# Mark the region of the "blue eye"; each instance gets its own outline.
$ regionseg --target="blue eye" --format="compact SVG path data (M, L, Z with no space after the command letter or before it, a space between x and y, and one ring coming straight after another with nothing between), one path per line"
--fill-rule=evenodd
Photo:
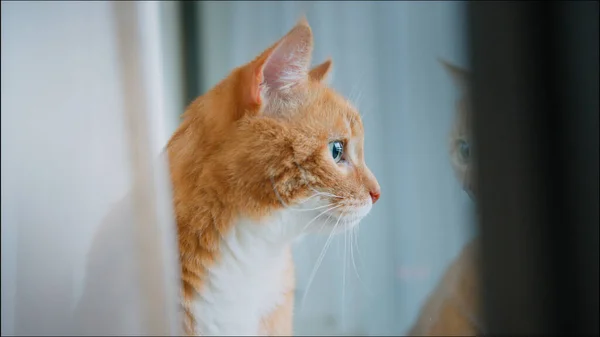
M333 141L328 144L328 148L331 155L335 162L337 163L342 159L343 151L343 143L340 141Z
M469 162L470 158L470 146L468 142L464 140L459 140L458 143L458 148L461 159L464 162Z

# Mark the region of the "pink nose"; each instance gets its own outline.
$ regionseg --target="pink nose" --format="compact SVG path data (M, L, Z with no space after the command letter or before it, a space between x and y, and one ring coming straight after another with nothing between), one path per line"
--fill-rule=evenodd
M380 197L380 191L372 191L371 190L370 195L372 199L372 203L375 204Z

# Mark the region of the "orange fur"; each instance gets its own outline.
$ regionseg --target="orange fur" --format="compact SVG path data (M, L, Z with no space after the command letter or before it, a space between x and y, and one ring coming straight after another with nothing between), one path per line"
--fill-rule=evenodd
M479 286L477 269L478 255L478 241L474 240L467 245L447 270L438 285L428 298L420 312L419 317L409 333L412 336L475 336L481 334L480 319Z
M191 307L194 297L202 291L209 270L220 258L220 241L230 231L235 219L243 216L258 221L272 213L306 198L316 190L343 197L330 200L348 209L369 198L374 193L379 196L379 186L364 162L363 149L363 128L358 112L344 99L321 82L331 67L331 62L327 61L310 72L302 70L309 65L312 49L312 32L306 20L301 20L289 33L250 62L238 68L204 95L196 99L186 110L181 124L168 143L168 149L179 244L182 286L182 306L185 312L185 330L187 334L198 334ZM293 304L293 266L290 258L287 278L291 288L286 303L263 319L263 331L270 335L291 334L291 308ZM355 144L355 154L350 165L342 167L332 161L327 152L327 145L333 139ZM277 57L288 49L294 51L290 55L295 63L285 64L289 59ZM283 85L282 81L291 75L300 76L290 85ZM285 73L265 69L277 69L283 61Z

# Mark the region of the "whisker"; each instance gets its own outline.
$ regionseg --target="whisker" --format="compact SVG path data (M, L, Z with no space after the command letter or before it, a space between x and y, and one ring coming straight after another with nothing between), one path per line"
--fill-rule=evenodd
M335 198L344 199L343 197L335 195L330 193L325 193L327 194L323 194L326 196Z
M320 233L327 224L329 220L333 214L334 213L330 213L327 219L324 221L319 230Z
M350 238L351 244L350 249L351 257L351 261L353 265L357 278L360 279L360 278L356 264L354 258L353 249L354 251L354 238L353 240L355 229L353 228L350 232Z
M355 231L355 229L351 229L353 230L350 232L351 240L351 245L350 249L351 255L351 259L357 278L361 283L364 287L364 284L358 270L353 253L354 247L353 243L356 242L356 236L358 235ZM357 251L358 249L358 244L356 243Z
M358 109L359 107L359 97L357 97L358 94L362 92L362 90L360 86L364 85L365 81L364 80L367 73L366 69L363 69L362 74L358 76L360 80L355 82L352 86L350 93L348 96L348 100L354 104Z
M308 292L313 281L317 271L320 266L333 237L335 230L337 227L341 219L341 216L336 223L331 231L325 244L310 275L306 288L301 301L301 306L304 307L306 296Z
M295 208L288 205L283 200L279 193L275 187L275 182L273 177L271 175L270 179L272 187L273 190L278 200L282 205L288 209L293 209ZM310 188L316 193L299 203L296 205L299 205L309 201L311 199L320 195L332 197L342 198L329 193L324 192L320 192L315 189L311 187Z
M353 232L355 231L354 235L354 240L357 252L358 252L359 256L359 261L362 267L362 259L360 255L360 251L358 242L359 226L358 224L354 229L353 227ZM360 283L370 296L372 295L362 278L361 278L359 274L358 269L355 263L355 259L353 257L354 268L356 272L356 275ZM353 252L352 248L351 250L351 254Z
M359 261L362 265L362 257L360 252L358 240L359 230L360 224L358 224L355 229L356 230L354 238L355 238L355 245L357 250Z
M330 204L324 205L309 209L295 209L290 207L288 209L300 212L305 211L311 211L326 208L331 206L335 204L331 203Z
M342 326L344 326L345 301L346 285L346 276L347 254L347 239L348 233L347 235L348 230L344 230L344 249L343 270L342 291Z
M322 193L323 195L327 195L327 196L339 198L343 199L343 197L339 196L336 195L328 192L318 191L312 187L309 187L310 189L316 193Z
M341 207L343 205L338 205L333 207L332 207L320 213L307 223L303 229L302 228L301 232L304 232L310 224L316 220L319 217L325 213L334 209Z
M312 199L313 198L321 195L325 195L322 193L317 192L317 193L314 194L300 202L295 205L300 205L305 203Z

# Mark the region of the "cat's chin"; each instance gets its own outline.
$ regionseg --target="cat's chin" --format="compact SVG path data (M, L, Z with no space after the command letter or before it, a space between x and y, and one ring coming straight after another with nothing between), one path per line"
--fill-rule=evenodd
M328 220L323 224L318 232L320 233L329 234L333 233L336 234L341 233L347 230L351 229L359 224L362 219L369 213L372 207L372 204L367 204L361 207L358 207L341 211L336 210L328 212L330 216Z
M292 232L298 236L302 237L306 234L323 234L327 235L340 233L353 228L358 225L363 218L371 211L373 205L370 198L362 204L338 205L334 204L328 199L312 198L292 206L283 213L285 218L296 224Z

